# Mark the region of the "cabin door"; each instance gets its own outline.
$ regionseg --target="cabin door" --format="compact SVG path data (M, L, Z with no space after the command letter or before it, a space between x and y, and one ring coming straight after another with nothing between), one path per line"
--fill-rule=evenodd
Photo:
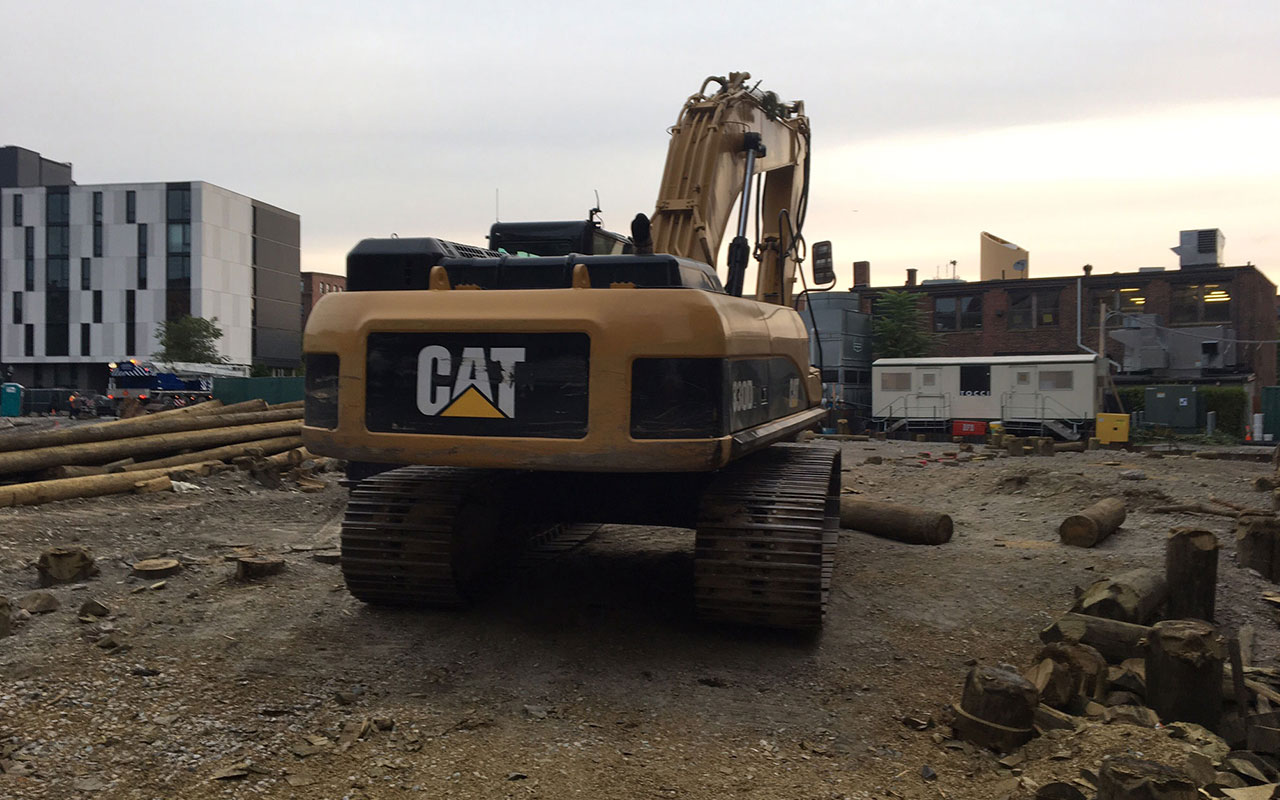
M1034 365L1021 365L1015 364L1010 367L1011 382L1006 397L1002 414L1005 419L1039 419L1040 415L1038 388L1038 368Z
M923 369L919 371L920 381L919 388L915 401L917 407L912 414L917 418L926 419L944 419L948 418L946 398L941 385L941 371L937 369Z

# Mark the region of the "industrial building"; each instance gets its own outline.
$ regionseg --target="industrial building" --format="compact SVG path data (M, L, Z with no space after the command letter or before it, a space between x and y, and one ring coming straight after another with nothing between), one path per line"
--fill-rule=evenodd
M301 319L303 330L310 314L316 303L328 293L346 291L346 276L329 273L305 271L301 273L300 287L301 291Z
M1225 240L1218 229L1183 231L1178 248L1179 269L1150 268L1100 275L1086 264L1079 275L981 281L935 280L917 284L911 269L905 286L853 288L861 311L871 313L878 293L891 289L916 292L928 326L940 337L932 355L955 357L1070 354L1102 350L1117 366L1114 379L1120 383L1191 382L1275 384L1276 380L1276 286L1254 265L1224 266L1222 257Z
M133 358L150 359L157 348L157 325L188 315L216 319L223 332L218 351L232 364L288 370L299 366L301 351L299 263L300 223L298 215L204 181L77 185L70 182L70 166L56 178L68 181L61 185L33 185L21 169L8 169L0 157L0 176L20 185L0 187L0 359L12 372L12 379L29 387L59 386L98 391L106 386L108 363Z

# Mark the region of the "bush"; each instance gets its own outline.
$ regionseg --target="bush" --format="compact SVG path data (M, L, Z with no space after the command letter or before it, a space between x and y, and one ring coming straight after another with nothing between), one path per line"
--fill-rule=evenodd
M1216 412L1217 416L1216 429L1235 437L1242 437L1251 421L1249 397L1240 387L1216 386L1203 386L1198 390L1204 398L1206 412Z

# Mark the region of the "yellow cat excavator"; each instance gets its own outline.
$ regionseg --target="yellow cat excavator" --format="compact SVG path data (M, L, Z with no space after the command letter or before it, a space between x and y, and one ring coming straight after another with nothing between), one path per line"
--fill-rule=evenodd
M748 83L747 72L709 78L685 104L674 127L655 213L636 217L630 238L606 231L596 221L494 224L486 249L430 238L367 239L348 256L348 292L327 295L312 312L305 333L307 395L303 437L310 451L348 460L352 489L341 532L341 568L352 595L374 604L457 606L471 598L493 567L533 537L576 521L669 526L695 529L695 606L702 619L791 628L816 628L824 616L837 534L839 451L830 445L794 441L821 418L819 375L809 364L809 335L791 303L808 188L809 125L801 103L786 103ZM739 215L723 285L714 265L735 207ZM755 297L743 296L747 266L753 255L758 264Z

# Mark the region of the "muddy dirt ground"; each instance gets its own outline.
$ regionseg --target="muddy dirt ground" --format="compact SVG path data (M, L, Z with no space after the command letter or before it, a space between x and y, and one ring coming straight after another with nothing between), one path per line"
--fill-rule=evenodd
M845 491L945 510L955 518L955 538L946 546L921 548L842 531L827 624L819 637L701 626L691 619L692 534L688 531L613 526L553 561L515 566L477 607L456 613L392 611L364 606L343 591L339 567L313 559L314 548L335 544L346 491L334 483L318 494L256 488L234 473L203 479L199 491L79 500L0 511L0 593L15 600L38 586L33 561L48 546L75 543L92 549L102 574L80 585L54 587L61 609L20 622L0 652L0 797L198 798L215 797L382 798L417 797L502 798L989 798L1029 796L1034 786L1096 768L1102 754L1127 751L1176 760L1182 750L1165 732L1115 723L1034 741L1012 772L990 755L945 739L945 727L914 730L902 718L935 719L958 695L972 660L1028 665L1038 648L1037 632L1072 603L1072 588L1135 566L1163 564L1163 539L1172 526L1195 524L1218 532L1222 541L1218 605L1222 625L1255 624L1259 664L1275 664L1280 631L1261 596L1272 584L1236 566L1230 519L1152 513L1161 502L1216 498L1255 507L1269 502L1248 484L1269 465L1107 452L920 465L917 452L952 450L951 444L843 443ZM1064 515L1115 492L1129 499L1125 528L1094 550L1063 548L1055 532ZM237 545L284 555L286 572L254 583L236 582L225 556ZM129 563L161 554L180 558L186 568L157 588L129 576ZM90 598L106 603L113 615L91 622L78 621L76 610ZM114 651L95 644L108 632L124 640ZM1120 480L1131 468L1145 472L1146 480Z

